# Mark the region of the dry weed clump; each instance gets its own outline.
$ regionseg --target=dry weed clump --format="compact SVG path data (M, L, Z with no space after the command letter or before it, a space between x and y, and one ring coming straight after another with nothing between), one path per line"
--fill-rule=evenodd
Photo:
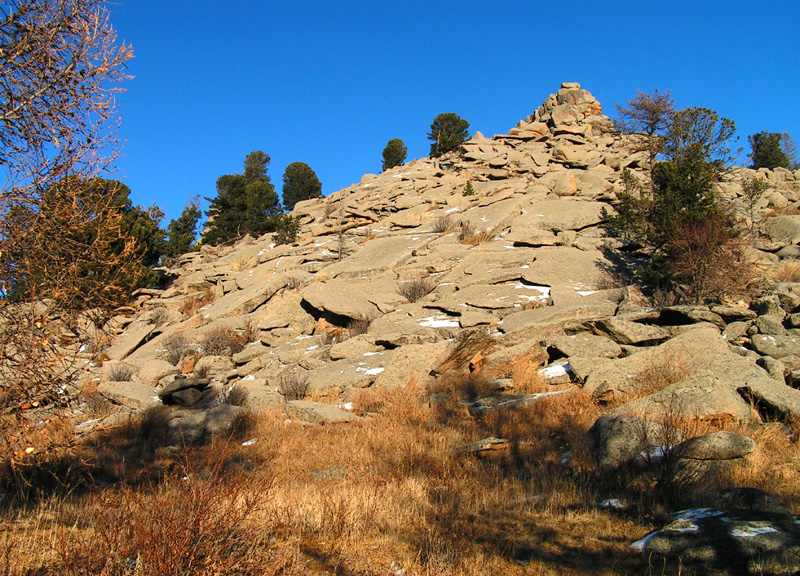
M59 574L69 575L88 574L146 574L155 576L181 574L213 575L264 574L264 564L275 562L276 556L269 546L270 533L261 529L252 521L260 511L270 488L264 482L241 476L224 475L219 465L209 471L194 469L185 464L179 475L171 476L157 486L137 489L123 486L86 497L79 510L65 504L58 512L60 523L53 531L53 566Z
M247 343L248 335L239 333L230 326L220 325L206 332L202 340L202 350L205 355L220 356L231 356L241 351Z
M136 370L134 366L122 362L118 362L111 365L108 370L108 379L112 381L119 382L130 381Z
M436 218L433 223L431 229L433 233L439 234L443 234L451 231L454 226L453 218L448 214L444 214Z
M347 321L346 332L346 336L350 338L367 333L371 324L372 320L371 318L354 318Z
M309 382L307 376L294 372L290 372L281 376L278 381L278 393L283 396L285 400L289 401L294 400L302 400L307 396L309 389Z
M212 287L208 287L197 294L187 297L182 303L179 309L180 312L190 317L195 315L204 307L213 302L216 298Z
M779 282L800 282L800 260L792 259L784 259L777 265L769 269L768 273L770 277Z
M458 238L459 242L463 244L475 246L483 244L492 239L494 235L491 231L485 230L477 230L469 223L464 223L462 222L460 226L460 230Z
M431 277L415 277L400 281L398 284L398 293L412 303L416 302L432 292L436 287L436 283Z
M633 375L629 394L625 396L624 402L653 394L685 379L695 369L693 364L674 354L662 354Z
M187 336L183 333L176 333L166 338L164 351L166 360L170 363L176 366L180 363L184 355L190 348L190 342Z

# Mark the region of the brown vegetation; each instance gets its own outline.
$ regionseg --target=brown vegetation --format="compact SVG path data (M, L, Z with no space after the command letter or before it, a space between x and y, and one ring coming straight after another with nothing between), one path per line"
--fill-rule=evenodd
M280 412L263 414L246 437L270 439L241 446L233 441L173 458L159 448L164 422L155 413L136 430L136 444L146 449L133 456L130 432L94 444L99 452L87 454L86 461L116 458L116 475L126 483L7 513L0 528L0 539L10 574L133 574L134 570L149 574L378 574L405 569L407 574L645 574L648 562L630 550L629 544L665 518L669 510L654 489L652 470L605 475L597 470L583 442L584 433L601 412L596 403L576 390L514 410L488 410L477 420L463 410L443 411L427 405L421 387L411 383L394 391L365 389L355 394L356 410L381 414L347 426L307 426L287 421ZM761 431L755 465L731 479L736 483L756 485L768 478L772 492L794 505L799 502L797 466L800 450L783 425L776 424ZM457 447L488 436L509 439L509 448L485 460L457 452ZM607 497L620 497L627 508L623 513L595 506ZM514 362L515 380L530 378L531 362ZM704 486L689 486L680 497L689 504ZM256 466L243 469L245 460Z

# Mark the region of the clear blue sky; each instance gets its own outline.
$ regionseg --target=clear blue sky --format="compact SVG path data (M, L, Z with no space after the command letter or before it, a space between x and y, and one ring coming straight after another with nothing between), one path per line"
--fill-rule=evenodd
M326 195L359 181L362 174L380 172L382 150L390 138L401 138L408 147L409 159L427 156L430 144L426 137L433 119L440 112L455 112L471 123L470 133L503 134L538 107L564 81L578 81L602 102L606 114L614 116L614 102L624 103L639 91L670 90L678 107L706 106L735 121L747 152L747 135L763 130L791 133L800 143L800 0L650 1L642 0L474 1L395 1L120 0L110 6L112 22L120 37L133 45L135 56L128 69L134 77L118 100L123 117L120 135L127 141L117 174L130 186L135 204L158 204L170 218L178 215L191 195L213 197L218 176L242 171L245 154L261 149L272 157L269 173L280 194L284 167L295 161L306 162L317 172Z

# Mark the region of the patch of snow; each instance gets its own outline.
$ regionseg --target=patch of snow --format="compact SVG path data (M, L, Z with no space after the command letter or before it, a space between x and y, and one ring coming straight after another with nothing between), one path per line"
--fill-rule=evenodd
M598 292L597 290L577 290L577 294L578 294L585 297Z
M307 348L306 351L307 352L315 350L319 348L319 345L314 345Z
M520 269L529 269L530 267L530 266L526 264L527 265L522 265L521 264Z
M249 446L255 444L258 440L258 438L253 438L242 443L242 446Z
M711 508L695 508L693 509L689 509L677 512L673 515L673 519L685 519L692 520L716 517L724 515L724 511Z
M571 371L569 363L564 364L556 365L540 369L538 373L546 379L552 379L568 375Z
M90 346L86 343L85 343L79 348L79 352L85 352L89 347Z
M751 538L763 534L775 533L779 531L771 526L744 525L733 529L730 532L731 536L739 538Z
M352 402L348 402L340 405L341 408L348 411L352 411L354 405Z
M372 356L382 354L379 352L366 352L368 353L364 353L363 356Z
M243 380L255 380L255 376L251 374L247 376L243 378L241 379Z
M458 212L460 210L458 207L454 207L454 208L449 209L444 213L449 214L454 212Z
M369 369L361 367L356 367L356 371L358 372L362 372L367 375L377 375L381 373L385 370L383 367L373 368Z
M422 319L418 324L423 327L438 328L458 328L460 325L458 321L449 318L437 317L429 317Z
M623 510L627 508L618 498L609 498L611 499L606 499L596 505L600 508L619 510Z
M635 551L642 552L646 551L646 547L649 542L659 531L655 531L650 533L641 539L631 544L631 548Z

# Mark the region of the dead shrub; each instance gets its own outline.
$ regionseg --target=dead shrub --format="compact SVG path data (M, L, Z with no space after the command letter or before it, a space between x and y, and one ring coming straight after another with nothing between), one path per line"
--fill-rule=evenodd
M434 221L431 229L433 233L442 234L449 232L453 228L454 224L452 217L448 214L437 217Z
M372 320L371 318L353 318L348 321L346 329L349 338L351 338L355 336L368 333Z
M711 217L701 221L688 221L668 237L663 263L663 268L671 284L682 300L693 303L701 303L726 297L736 299L746 294L757 278L759 272L752 254L750 245L745 238L734 234L726 220L720 217ZM654 272L658 275L657 266Z
M150 319L153 324L159 325L163 324L167 321L169 314L168 309L162 306L160 306L151 310Z
M416 302L432 292L437 286L434 280L429 277L416 277L404 280L398 282L398 293L412 303Z
M241 351L247 342L248 336L246 332L241 334L229 326L221 325L206 332L202 341L202 347L204 355L225 356L231 356Z
M133 375L136 371L135 367L129 364L118 362L110 365L108 372L108 379L117 382L121 382L130 381Z
M290 372L280 376L278 383L278 393L282 395L286 401L297 400L301 400L307 396L309 389L309 382L307 376L294 372Z
M181 472L155 487L143 490L124 486L92 495L82 503L79 522L67 520L58 523L55 539L57 554L54 568L63 575L104 574L145 574L163 576L174 574L229 575L237 574L248 575L263 574L265 564L269 564L269 532L250 529L250 521L262 507L268 488L264 483L254 482L241 475L232 477L223 474L221 462L208 473L185 464ZM92 529L81 529L88 524Z
M170 363L176 366L178 365L189 348L190 343L188 337L183 333L177 333L168 337L165 342L165 359Z

